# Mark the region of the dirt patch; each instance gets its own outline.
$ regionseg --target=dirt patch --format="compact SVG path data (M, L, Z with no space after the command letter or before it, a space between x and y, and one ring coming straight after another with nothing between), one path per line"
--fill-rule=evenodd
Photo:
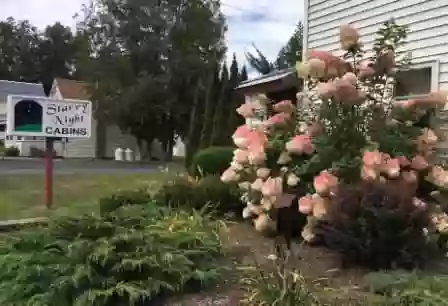
M223 240L229 263L231 267L224 280L214 288L202 293L186 296L181 299L176 299L168 303L167 306L209 306L213 305L230 306L236 306L245 293L240 280L249 274L256 273L256 268L249 269L258 265L265 271L273 268L272 261L267 257L273 253L274 245L272 239L264 237L255 231L250 223L235 223L229 225L227 229L223 234ZM337 256L324 248L305 245L294 245L295 250L298 256L293 256L290 260L288 266L299 270L306 279L314 284L324 298L335 300L338 305L360 305L358 301L364 297L360 289L364 287L363 276L368 272L364 270L342 270Z

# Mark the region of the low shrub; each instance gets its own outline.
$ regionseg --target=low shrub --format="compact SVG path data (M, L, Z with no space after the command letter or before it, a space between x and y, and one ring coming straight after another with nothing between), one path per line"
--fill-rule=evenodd
M190 174L195 177L200 177L210 175L220 175L228 168L231 161L232 161L234 148L230 147L210 147L200 151L193 156L192 161L190 167Z
M379 294L387 298L387 305L403 306L401 305L424 306L430 305L434 306L447 304L448 296L448 276L444 275L420 275L416 273L409 273L401 271L393 272L378 272L368 274L365 279L371 291L376 294Z
M20 155L20 151L17 147L13 146L12 146L4 149L4 156L11 157L18 157Z
M102 198L99 201L100 211L103 215L103 213L109 213L114 211L118 208L127 205L146 204L151 202L151 194L146 190L141 189L139 190L128 190L120 191L110 196Z
M243 206L237 186L222 183L218 176L207 176L200 180L196 181L192 181L184 177L180 177L164 185L154 197L157 202L166 203L173 207L192 209L202 209L207 205L209 210L221 215L232 213L241 217Z
M197 192L199 188L198 187L198 181L194 182L183 176L179 176L163 185L154 196L155 200L160 203L165 203L173 207L195 208L199 208L204 206L208 202L197 203L200 196Z
M112 213L101 216L89 215L59 219L52 222L47 228L23 234L18 238L5 241L0 247L0 305L68 306L152 305L167 295L196 290L218 279L220 274L218 261L221 254L221 244L219 238L217 224L198 214L174 210L155 204L122 206Z
M201 180L198 185L199 189L199 195L204 199L199 202L203 202L205 201L211 204L212 206L218 213L223 214L231 213L237 216L242 216L242 210L244 205L241 200L241 194L236 184L235 185L227 184L222 182L219 176L209 176L202 179Z
M424 265L431 248L426 234L429 223L429 212L427 206L414 201L412 194L403 190L392 184L374 183L364 183L357 186L341 188L329 206L327 220L319 222L316 229L316 233L324 242L330 248L337 250L340 254L344 265L359 264L375 269L392 268L400 267L405 268L412 268Z

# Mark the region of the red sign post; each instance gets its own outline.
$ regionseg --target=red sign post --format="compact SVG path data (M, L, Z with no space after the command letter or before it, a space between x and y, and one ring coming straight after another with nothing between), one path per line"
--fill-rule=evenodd
M53 204L53 150L54 152L53 147L54 139L47 136L46 140L45 163L45 202L48 209L51 209Z
M92 126L92 105L90 101L76 100L58 100L50 98L15 95L8 95L7 108L7 126L6 135L11 136L36 137L45 137L45 199L46 206L50 209L53 205L53 175L54 141L62 138L85 139L90 138Z

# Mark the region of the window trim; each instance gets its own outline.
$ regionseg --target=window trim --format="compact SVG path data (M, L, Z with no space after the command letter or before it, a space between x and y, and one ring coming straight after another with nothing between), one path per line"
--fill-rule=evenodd
M409 68L409 70L417 69L430 68L431 70L431 81L430 79L431 87L431 92L434 92L439 90L440 63L438 59L433 59L435 60L425 60L414 63L411 62L411 64ZM394 97L396 101L406 100L414 98L423 97L427 94L423 94L421 95L398 96ZM412 57L411 60L412 62Z

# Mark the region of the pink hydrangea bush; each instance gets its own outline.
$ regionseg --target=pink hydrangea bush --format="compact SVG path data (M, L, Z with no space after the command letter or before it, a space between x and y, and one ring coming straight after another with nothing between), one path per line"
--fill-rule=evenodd
M420 203L434 188L448 188L448 172L439 166L433 166L430 161L439 137L430 127L428 118L447 103L447 94L442 92L435 92L425 97L404 101L394 101L394 75L398 69L409 63L409 59L400 55L397 51L402 42L404 34L384 44L384 39L378 39L372 55L363 52L358 31L350 25L340 27L340 38L344 56L339 56L323 51L312 50L307 53L306 61L297 64L297 73L305 82L306 90L297 95L297 104L287 101L282 101L270 106L265 97L244 104L236 111L247 120L256 118L262 123L254 126L248 124L240 126L232 137L236 147L234 159L229 168L222 176L223 182L238 182L247 205L243 213L244 217L253 217L256 229L262 231L272 226L271 210L289 203L284 203L285 195L297 194L298 186L307 191L298 201L299 211L310 216L302 236L308 241L313 239L312 227L316 220L325 220L327 216L327 207L341 184L349 184L361 181L401 181L414 187L416 199L415 203Z

